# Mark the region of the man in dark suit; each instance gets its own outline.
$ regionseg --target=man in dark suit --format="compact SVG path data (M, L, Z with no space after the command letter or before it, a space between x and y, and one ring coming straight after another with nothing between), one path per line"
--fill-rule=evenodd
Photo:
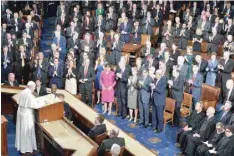
M118 39L120 38L119 34L115 34L114 37L115 41L114 39L114 44L113 42L111 47L112 47L111 51L112 50L110 58L111 62L110 63L114 65L117 65L119 63L122 53L122 48L124 43Z
M44 85L42 85L42 80L39 78L37 78L35 82L36 84L35 92L36 92L38 96L43 96L47 94L46 86Z
M24 45L20 45L19 48L19 50L16 54L16 63L17 61L16 66L15 73L17 81L21 84L22 82L22 77L24 81L24 84L28 84L27 83L29 79L30 70L30 66L29 61L30 63L31 56L30 52L26 49Z
M132 33L131 40L130 42L134 44L140 44L141 42L141 33L142 33L141 29L139 25L139 21L136 20L134 23L134 26L131 33Z
M202 140L203 142L208 140L215 129L216 123L216 119L214 115L215 113L215 109L213 107L209 107L206 112L207 117L204 120L204 121L201 126L199 130L192 133L191 135L187 136L187 142L185 142L185 145L182 150L184 154L193 156L195 153L196 148L197 146L202 144Z
M72 114L69 104L65 102L64 98L65 98L64 94L60 93L58 93L57 96L60 100L64 102L64 115L68 120L72 121Z
M63 62L60 62L58 58L55 58L53 64L50 65L49 69L49 73L48 75L50 79L49 80L49 86L50 88L52 84L56 84L58 88L62 88L63 86L63 81L64 67Z
M153 33L153 28L155 24L155 22L153 18L151 18L151 14L148 10L147 15L147 17L143 18L142 23L142 32L143 34L147 34L152 35Z
M17 35L19 38L19 34L20 35L23 28L23 24L19 17L18 18L18 13L16 12L14 13L14 17L15 18L11 19L11 22L12 26L11 31Z
M105 117L103 115L99 114L98 115L95 119L94 124L95 122L95 126L89 131L88 136L92 139L93 139L97 136L102 134L106 132L106 125L104 124L103 123L105 119Z
M186 24L184 23L182 26L182 27L179 32L180 32L179 35L179 42L178 43L179 49L181 49L185 50L186 49L189 38L190 37L189 32L186 28Z
M60 52L60 55L62 59L64 59L67 51L66 50L66 41L65 37L61 36L60 32L56 31L55 32L55 37L53 39L53 44L54 42L57 46L57 48Z
M216 52L217 54L218 50L218 45L220 44L221 40L221 38L219 34L218 34L216 29L214 28L212 28L212 34L209 35L207 39L208 43L207 50L208 53Z
M15 80L15 74L13 73L9 73L8 76L8 80L4 82L4 85L15 86L19 86L19 84L17 80Z
M90 61L89 59L85 59L84 62L84 66L82 66L79 68L78 75L77 77L80 83L79 84L79 90L81 94L82 100L85 104L86 102L86 96L88 99L87 103L90 107L92 104L92 96L93 82L95 79L95 75L94 68L90 65Z
M75 51L75 53L78 53L78 47L80 43L80 40L78 38L78 33L76 32L74 32L72 37L67 40L67 49L69 49L73 48Z
M180 112L181 104L183 100L184 97L183 96L184 79L184 77L178 74L180 73L176 70L173 70L172 75L173 75L173 79L168 81L169 87L170 89L171 87L172 97L172 98L176 100L175 110L174 115L174 122L175 126L178 126L180 123Z
M84 40L82 40L81 39L80 46L81 51L85 51L85 46L88 46L90 50L90 52L93 52L94 50L95 44L94 46L94 42L95 41L91 40L91 34L90 33L86 33L84 36ZM92 59L91 61L93 61Z
M142 48L140 53L142 60L143 58L143 63L144 65L147 61L147 56L150 54L154 55L154 60L155 58L155 48L151 47L151 42L150 41L146 41L146 47L144 47Z
M225 51L223 57L224 58L220 60L220 65L219 63L218 68L220 71L221 85L221 89L220 98L221 96L220 102L223 103L226 98L227 92L226 84L227 80L231 79L231 74L234 67L234 62L231 58L230 60L230 53L229 51Z
M118 137L118 133L119 133L117 130L113 129L111 129L109 133L109 135L110 139L104 140L100 146L98 152L98 156L103 156L105 152L105 150L110 150L113 144L116 144L120 146L121 147L125 146L125 142L124 138Z
M221 108L221 110L223 110L221 117L219 118L219 122L224 123L222 124L227 125L229 123L232 113L231 111L230 111L232 107L232 103L230 101L226 101L225 103Z
M203 79L202 82L206 81L205 80L206 74L206 69L208 65L208 62L206 60L202 59L203 58L199 55L196 55L195 60L197 65L199 69L198 70L200 74L201 74Z
M215 146L210 150L208 150L205 154L205 156L214 156L212 155L221 156L232 156L234 151L233 147L234 145L233 146L234 140L234 128L230 126L226 126L225 129L225 136L221 139L219 141L216 146Z
M156 79L157 79L155 83L152 83L150 84L152 91L151 91L153 95L152 114L152 128L156 133L160 133L163 129L163 118L164 108L166 100L166 93L167 79L164 75L163 77L163 73L162 69L158 69L156 72Z
M155 26L159 27L159 25L160 27L163 21L163 13L160 7L160 4L157 4L156 7L156 9L152 11L153 17L156 17L154 18L155 20Z
M190 92L192 95L193 96L192 101L193 103L192 108L194 111L195 105L199 100L200 102L202 91L202 87L203 79L201 74L199 73L198 72L198 67L199 66L195 65L193 67L193 74L191 78L191 79L188 80L188 82L190 86Z
M26 47L27 51L31 51L33 47L32 39L28 38L27 32L25 31L23 31L22 34L22 38L19 39L18 44L20 45L24 45Z
M127 86L129 74L129 70L127 65L126 64L126 60L124 60L119 62L119 66L116 71L117 88L116 91L117 101L119 106L119 110L118 115L121 116L122 116L123 120L127 115Z
M216 147L219 142L225 135L225 125L220 122L219 121L216 125L216 129L212 134L210 138L205 142L202 143L204 144L199 145L196 150L196 154L194 155L198 156L202 156L205 155L206 151L210 150L212 147Z
M33 78L34 80L38 78L40 78L41 79L43 84L46 84L47 82L47 76L49 65L48 61L44 58L44 56L42 52L39 52L36 57L36 60L34 60L34 64L32 68L33 72Z
M142 70L142 74L139 79L138 83L139 91L139 110L140 114L139 125L144 125L145 128L147 128L149 124L149 113L150 103L150 99L151 91L150 93L151 88L150 87L150 83L152 83L152 78L148 75L148 71L146 68Z
M225 101L230 101L232 104L232 111L234 108L234 81L232 79L228 79L230 80L227 80L226 84L227 92Z
M133 5L132 3L132 8L133 9L129 10L129 17L131 22L133 23L137 20L139 19L140 15L140 13L138 9L137 10L137 6L135 2Z
M12 72L13 68L13 56L12 51L11 53L8 49L8 46L6 45L3 46L3 51L1 53L1 73L2 71L1 76L1 81L3 82L7 80L8 74Z
M121 33L120 39L122 42L127 43L130 41L130 37L131 27L129 21L128 23L128 19L129 18L125 17L123 23L121 23L119 28L120 30L120 35Z
M108 9L109 11L106 15L106 26L105 30L108 32L111 30L115 30L116 29L117 17L116 12L115 14L113 8L111 5Z
M11 24L11 20L13 17L11 13L11 10L10 9L6 9L6 15L5 13L2 17L2 22L7 24L9 27Z
M203 111L203 103L199 102L197 102L195 106L195 110L193 111L192 112L188 118L187 123L177 134L176 140L177 144L175 144L179 147L183 148L185 145L185 140L188 135L194 132L200 128L200 124L199 124L202 120L203 122L204 116L205 118L205 113Z
M75 32L77 32L77 34L80 30L79 31L78 27L75 27L75 22L73 21L70 22L70 28L69 26L66 30L66 38L72 38Z

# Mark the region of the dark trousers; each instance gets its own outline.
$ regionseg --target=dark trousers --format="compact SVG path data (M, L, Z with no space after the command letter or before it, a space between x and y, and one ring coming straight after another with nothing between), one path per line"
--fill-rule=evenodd
M17 81L21 84L22 84L22 77L24 81L24 84L27 84L29 80L30 69L29 65L25 65L23 68L21 65L17 64L18 68L17 66L16 69L17 67L15 75Z
M206 152L207 151L211 149L207 146L208 145L203 144L199 146L198 146L196 150L196 154L194 155L199 156L204 156Z
M174 115L174 125L177 126L180 124L180 113L181 103L183 102L179 101L176 101L176 103Z
M180 130L179 130L178 134L177 132L176 142L179 143L181 148L183 148L185 146L186 138L186 137L193 132L189 131L185 131L182 129Z
M184 149L184 153L188 156L194 156L195 154L196 148L203 143L201 141L203 140L199 137L194 137L191 135L189 135L188 140L186 144L186 147Z
M92 106L92 88L87 90L87 89L84 88L86 87L82 87L81 89L80 87L81 99L84 103L88 102L86 103L90 106Z
M52 77L49 82L49 86L50 88L52 84L56 84L57 86L57 88L62 89L63 87L62 79L58 77Z
M153 102L152 107L152 127L157 129L159 130L163 130L163 120L164 108L163 104L162 106L156 106Z
M144 100L140 98L139 103L139 113L140 115L139 124L143 124L144 122L144 125L148 125L149 123L149 103L150 105L149 101L145 100Z
M120 90L117 95L117 99L119 111L118 114L122 116L127 116L127 90L123 89L125 90Z

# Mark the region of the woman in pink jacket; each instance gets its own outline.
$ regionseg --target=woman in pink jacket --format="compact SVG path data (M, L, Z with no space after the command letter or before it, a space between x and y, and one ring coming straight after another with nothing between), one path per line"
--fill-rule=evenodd
M109 116L111 113L112 107L112 103L114 100L114 87L116 84L115 77L115 73L112 71L111 70L110 64L108 62L105 66L105 70L101 73L100 79L100 83L102 87L102 101L104 104L104 110L103 114L105 114L107 111L107 103L109 103L108 114Z

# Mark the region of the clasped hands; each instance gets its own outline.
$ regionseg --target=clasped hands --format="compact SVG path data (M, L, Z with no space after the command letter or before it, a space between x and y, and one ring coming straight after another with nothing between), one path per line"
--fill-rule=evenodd
M82 79L80 79L79 82L84 83L88 81L88 79L86 78Z
M118 78L122 78L122 74L121 73L117 73L116 75Z

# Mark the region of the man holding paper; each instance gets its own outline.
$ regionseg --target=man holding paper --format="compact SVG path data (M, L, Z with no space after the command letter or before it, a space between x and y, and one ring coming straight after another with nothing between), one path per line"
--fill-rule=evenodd
M35 150L37 150L36 139L35 132L34 113L34 109L40 108L40 107L44 105L44 104L38 102L33 94L35 89L36 85L33 81L29 81L26 88L19 94L19 98L17 102L19 105L17 113L16 132L16 138L15 145L16 149L22 153L26 153L27 152L31 153Z

